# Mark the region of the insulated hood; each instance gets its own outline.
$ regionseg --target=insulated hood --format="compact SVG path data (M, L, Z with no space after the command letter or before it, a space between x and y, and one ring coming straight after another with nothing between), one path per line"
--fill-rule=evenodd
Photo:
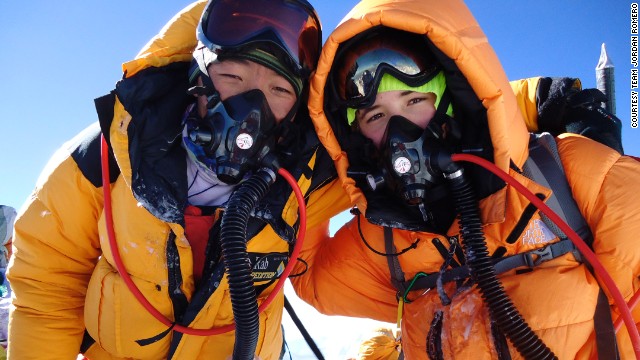
M142 49L134 59L123 64L123 79L118 82L112 94L115 98L108 121L100 123L109 143L123 178L141 204L159 218L171 222L177 222L182 218L181 205L185 200L182 194L172 194L180 182L186 181L186 169L180 169L167 165L177 163L171 157L185 156L177 151L167 151L180 146L179 137L181 130L181 119L188 104L194 100L193 96L187 94L188 85L188 69L197 43L195 30L206 4L206 0L201 0L191 4L173 17ZM150 195L139 196L143 192Z
M134 59L123 64L122 67L125 77L131 77L140 71L150 67L159 67L178 62L190 62L193 56L193 52L197 45L196 32L195 30L199 22L207 2L206 0L199 0L189 5L174 16L139 52Z
M435 53L443 64L449 87L462 88L458 92L459 100L453 88L454 104L470 100L486 110L486 124L493 148L493 161L501 170L508 171L511 162L520 167L527 158L528 133L514 94L502 67L482 30L464 3L460 0L440 1L408 0L366 0L359 3L342 21L329 37L324 46L316 73L312 79L309 100L309 110L320 140L334 161L344 188L350 197L352 203L365 212L367 203L362 191L355 185L355 181L347 176L349 162L336 134L341 132L335 127L338 119L332 118L324 92L335 55L340 45L355 36L378 26L382 26L419 34L424 34L433 45ZM502 210L489 216L494 220L500 221ZM504 189L491 196L504 197ZM466 125L463 120L461 127Z
M128 79L146 69L153 68L159 68L176 63L190 63L197 43L195 30L199 21L207 1L201 0L191 4L175 15L139 52L134 59L122 64L124 78ZM111 125L111 141L119 164L128 164L128 140L126 134L126 130L132 117L124 110L119 102L116 106L116 118L121 121L114 121ZM125 167L123 174L129 183L131 175Z

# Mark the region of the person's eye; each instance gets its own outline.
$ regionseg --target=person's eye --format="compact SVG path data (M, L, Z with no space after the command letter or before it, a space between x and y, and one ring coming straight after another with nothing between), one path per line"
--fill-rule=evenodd
M371 123L376 121L384 117L384 113L383 113L379 112L381 113L376 113L368 118L366 121L366 123Z
M219 75L226 80L234 80L241 81L243 80L242 77L236 74L230 73L223 73Z
M293 95L293 92L289 89L283 87L279 87L277 86L273 88L274 92L278 93L282 95Z
M411 98L408 102L408 105L413 105L421 102L427 99L427 97L413 97L415 98Z

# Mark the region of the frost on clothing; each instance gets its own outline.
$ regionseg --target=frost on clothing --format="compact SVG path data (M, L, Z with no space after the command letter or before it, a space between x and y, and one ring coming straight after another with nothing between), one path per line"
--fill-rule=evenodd
M517 102L528 100L515 97L499 62L482 31L462 1L433 2L376 0L360 2L327 39L311 88L309 109L320 138L336 165L341 183L360 214L328 240L325 229L316 229L307 250L300 256L308 262L308 273L292 280L297 293L324 314L364 317L395 323L398 311L397 290L391 281L398 273L392 273L386 257L375 254L369 247L385 254L410 249L397 257L405 281L411 281L418 273L437 274L447 261L451 238L460 238L457 221L441 235L406 225L407 213L388 199L377 198L356 186L356 181L348 176L350 146L346 121L327 102L325 91L333 62L339 46L358 34L380 25L425 35L425 43L441 62L452 94L455 117L468 132L464 136L479 136L481 148L491 150L487 158L535 193L548 198L551 190L521 175L528 154L529 134ZM640 288L640 253L635 236L640 230L639 193L634 187L640 173L640 163L598 143L577 135L562 135L557 138L558 152L574 197L593 234L595 252L627 300ZM592 273L570 252L531 269L510 270L499 277L503 287L529 326L560 359L587 359L596 353L594 337L594 314L600 288ZM513 359L522 357L496 330L475 284L464 281L446 283L439 289L409 291L402 312L402 340L405 359L424 359L428 354L446 359L495 359L506 350ZM489 254L505 256L524 253L558 241L542 225L539 213L526 210L530 202L511 186L487 184L491 176L477 176L473 180L480 194L479 208ZM631 358L634 352L624 329L616 335L622 358ZM384 229L380 224L392 228L394 249L385 248ZM611 311L617 315L617 307L611 306ZM444 245L444 252L434 244Z

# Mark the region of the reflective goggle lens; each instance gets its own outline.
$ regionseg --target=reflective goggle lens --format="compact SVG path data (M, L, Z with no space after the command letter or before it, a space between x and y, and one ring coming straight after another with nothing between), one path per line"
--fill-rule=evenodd
M357 108L370 105L374 99L383 74L387 73L410 86L418 86L424 84L437 74L440 68L434 60L427 56L427 48L415 38L411 41L401 42L399 38L382 35L377 38L373 38L361 42L357 45L345 48L345 53L337 55L337 69L334 73L334 82L338 96L348 107Z
M215 52L217 48L234 47L244 45L254 42L266 41L277 45L290 56L297 74L303 69L310 71L314 70L317 64L321 43L321 31L320 24L313 9L306 1L300 0L213 0L209 4L203 15L198 33L200 41Z

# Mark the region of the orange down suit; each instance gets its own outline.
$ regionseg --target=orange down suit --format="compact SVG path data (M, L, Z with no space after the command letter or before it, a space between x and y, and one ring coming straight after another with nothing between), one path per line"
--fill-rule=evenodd
M551 191L518 173L528 156L529 135L522 113L530 113L523 102L521 110L502 68L480 27L462 1L374 0L360 2L344 19L327 40L311 87L310 112L320 138L334 160L342 186L362 214L367 215L368 201L354 180L347 175L348 159L334 129L336 121L323 106L326 100L323 92L339 45L367 29L380 25L425 35L440 51L453 61L486 111L494 163L534 192L548 196ZM567 134L557 137L558 151L573 195L593 234L593 249L627 301L639 289L640 249L637 236L640 231L640 163L607 147L580 136ZM302 255L309 267L306 274L293 280L296 293L323 313L370 318L390 322L396 322L398 303L386 258L368 249L361 238L379 252L385 252L382 227L371 224L360 214L360 230L356 217L329 239L326 228L313 228L314 241ZM499 277L508 295L531 328L560 359L587 359L596 353L593 317L600 285L584 264L568 253L522 273L510 270ZM499 357L491 332L489 313L476 287L457 288L452 283L444 286L452 301L444 306L436 290L411 292L402 311L402 340L405 359L427 359L427 339L436 312L442 313L441 326L437 339L444 359L494 359ZM537 211L511 244L505 241L521 218L529 201L508 184L480 200L480 211L489 254L503 246L507 256L542 247L559 239L536 235L541 218ZM437 273L444 262L443 257L432 244L434 238L448 245L447 237L459 235L458 225L455 221L445 235L404 229L397 225L393 230L393 243L397 252L416 243L416 247L397 257L407 281L419 272ZM632 358L634 354L625 328L616 334L622 358ZM512 345L508 343L508 351L513 359L522 358ZM610 305L613 319L619 316L616 306ZM636 323L640 317L640 309L633 312ZM525 90L520 94L526 103L527 95Z

